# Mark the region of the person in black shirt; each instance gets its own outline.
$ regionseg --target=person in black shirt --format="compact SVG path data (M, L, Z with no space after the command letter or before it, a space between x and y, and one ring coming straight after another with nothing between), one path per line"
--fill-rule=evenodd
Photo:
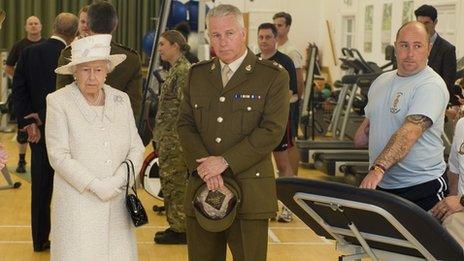
M290 107L297 105L298 97L297 91L296 70L292 59L288 56L278 51L276 46L277 42L277 30L274 24L268 23L263 23L258 28L258 44L261 52L257 56L261 59L267 59L273 61L286 69L289 75L289 85ZM286 131L280 144L274 150L273 154L278 170L279 176L295 176L292 170L288 149L294 146L294 137L296 137L297 131L293 126L295 126L294 121L299 119L294 119L290 116L293 114L289 111L289 117ZM278 217L278 221L286 223L292 221L292 213L284 206L282 212Z
M14 68L16 64L23 49L28 46L37 43L43 42L44 40L41 36L42 25L39 19L35 16L31 16L26 19L25 31L26 29L26 37L15 43L9 53L7 58L5 71L9 77L13 77L14 72Z
M31 45L43 42L45 40L41 36L42 25L39 19L35 16L31 16L26 19L25 32L26 30L26 37L19 41L14 44L11 50L8 55L5 68L5 73L11 78L13 78L15 65L19 59L21 53L23 49ZM21 132L19 127L17 133L17 138L19 154L19 161L16 170L17 173L26 173L25 165L26 165L25 157L27 149L27 133L22 131ZM14 103L13 106L14 109Z

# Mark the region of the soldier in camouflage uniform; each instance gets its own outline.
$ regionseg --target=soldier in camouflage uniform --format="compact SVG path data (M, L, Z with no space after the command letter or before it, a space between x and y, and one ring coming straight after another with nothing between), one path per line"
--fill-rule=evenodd
M181 98L181 89L184 85L189 71L190 65L183 53L189 49L184 37L177 31L171 30L162 34L158 45L161 59L170 63L171 67L165 81L160 90L159 103L156 119L154 135L154 139L159 157L161 187L164 199L167 219L170 227L166 231L157 232L154 239L157 244L186 244L186 234L185 215L183 207L185 196L187 173L187 169L177 131L177 123Z

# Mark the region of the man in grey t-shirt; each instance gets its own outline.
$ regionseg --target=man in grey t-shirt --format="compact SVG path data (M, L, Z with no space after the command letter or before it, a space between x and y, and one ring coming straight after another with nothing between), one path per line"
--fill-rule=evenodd
M447 188L446 184L442 177L446 167L443 155L444 146L441 137L443 131L444 115L449 98L446 85L440 76L427 66L427 60L431 47L428 34L424 25L417 22L410 22L400 27L396 38L395 47L398 70L380 75L372 85L368 95L369 101L365 109L366 113L366 118L357 131L355 138L356 145L369 145L369 156L371 168L359 187L383 190L403 197L415 203L427 211L445 196Z

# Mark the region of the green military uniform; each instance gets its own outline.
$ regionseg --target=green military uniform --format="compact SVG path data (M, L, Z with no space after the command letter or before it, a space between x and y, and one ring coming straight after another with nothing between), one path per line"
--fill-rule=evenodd
M189 260L225 260L226 242L230 247L235 260L265 260L267 251L267 239L268 219L275 216L277 205L274 171L271 159L271 153L281 140L288 120L289 100L288 88L289 79L288 72L276 63L257 58L250 50L225 87L222 86L220 61L216 58L192 66L184 91L178 125L178 131L190 174L199 166L195 159L210 156L223 156L229 164L229 171L240 187L242 197L234 223L225 231L216 233L207 231L201 228L195 218L192 202L196 188L203 182L197 175L189 175L184 209L187 217L187 235Z
M134 50L114 42L111 42L111 50L110 54L125 54L127 58L110 73L108 75L105 83L112 87L127 93L130 99L135 119L138 119L141 111L142 93L142 85L141 62L138 53ZM73 82L73 75L66 75L58 74L56 81L56 88L59 89ZM58 61L58 67L69 63L71 55L71 47L69 46L62 50L62 51Z
M181 89L185 84L190 64L183 55L174 64L169 71L165 81L160 90L159 102L155 125L154 136L156 147L159 157L160 179L167 219L171 229L179 233L185 232L185 215L183 205L185 194L187 174L187 169L176 127L179 113L180 102L182 97Z

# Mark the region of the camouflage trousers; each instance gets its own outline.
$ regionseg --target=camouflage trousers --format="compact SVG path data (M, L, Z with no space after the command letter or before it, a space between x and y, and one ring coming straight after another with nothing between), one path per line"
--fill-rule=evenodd
M161 188L164 199L164 204L167 218L170 228L176 232L185 232L186 230L184 206L183 206L185 197L186 183L188 173L182 150L179 141L168 139L163 139L156 145L159 158L159 173L161 184Z

